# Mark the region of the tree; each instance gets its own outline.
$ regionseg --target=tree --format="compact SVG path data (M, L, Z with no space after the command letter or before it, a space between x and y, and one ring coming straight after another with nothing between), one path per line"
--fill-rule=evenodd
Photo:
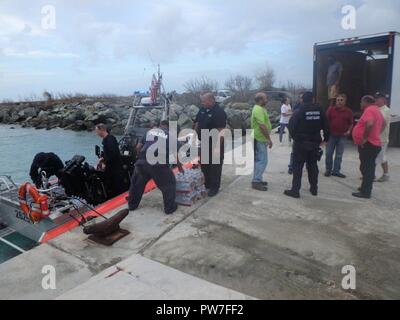
M50 93L47 91L46 90L43 94L43 96L45 100L46 101L50 101L52 100L52 96L51 93Z
M298 96L298 95L306 90L305 86L299 83L295 83L292 81L288 81L286 87L288 92L292 94L294 98L295 97Z
M239 75L235 76L232 76L227 80L225 84L226 88L232 91L234 95L234 100L238 101L239 102L247 102L249 99L251 95L252 84L253 82L251 78L245 76Z
M209 92L215 92L219 89L218 88L219 85L217 81L207 78L209 77L202 76L202 77L195 79L193 79L189 81L184 84L184 87L187 92L186 97L185 99L187 104L192 104L199 105L201 101L200 102L200 98L201 94Z
M275 82L275 72L272 68L268 67L266 67L266 69L262 71L259 72L256 76L256 80L258 84L259 89L262 90L269 90L273 89L273 86Z

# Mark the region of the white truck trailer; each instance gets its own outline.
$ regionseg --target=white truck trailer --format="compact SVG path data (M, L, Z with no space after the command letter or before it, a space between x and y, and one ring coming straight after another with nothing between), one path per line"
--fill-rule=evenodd
M383 92L387 94L389 98L389 105L391 108L392 118L390 140L390 145L400 147L400 33L396 32L390 32L382 34L378 34L318 43L314 44L314 73L313 88L318 104L325 107L329 105L328 94L327 77L329 65L329 58L332 57L342 65L342 73L339 84L339 90L343 93L347 94L349 107L351 107L357 116L360 112L360 101L362 96L368 94L372 95L378 92Z

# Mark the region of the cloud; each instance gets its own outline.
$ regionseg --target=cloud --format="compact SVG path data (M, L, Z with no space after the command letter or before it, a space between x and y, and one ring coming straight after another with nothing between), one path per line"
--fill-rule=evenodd
M57 52L46 51L40 50L35 50L24 52L18 52L13 49L9 48L4 48L3 51L3 55L6 57L30 58L79 58L79 55L71 53Z
M26 21L25 20L13 15L0 14L0 36L22 34L32 36L40 36L44 35L43 31L35 25Z
M0 5L0 57L4 65L11 65L16 57L21 64L26 59L36 58L31 68L51 69L64 68L76 76L79 71L79 78L109 74L115 75L103 78L104 86L115 85L116 77L122 82L142 83L147 86L147 78L143 80L143 68L160 62L168 72L168 77L171 81L168 86L173 88L182 87L182 76L217 75L220 80L238 72L253 73L267 62L277 70L278 79L283 81L290 80L311 83L312 71L312 46L316 42L400 29L400 0L232 0L228 1L216 0L155 0L144 2L123 0L69 1L51 0L56 10L56 30L41 30L41 6L49 4L47 0L22 1L23 5L10 0L1 0ZM350 4L357 8L357 30L344 30L341 26L341 7ZM59 79L60 85L64 83L75 84L75 79ZM58 64L45 63L50 57Z
M387 31L399 26L400 9L397 0L353 0L328 0L322 1L300 0L254 0L250 1L232 0L228 2L217 1L171 0L167 2L158 0L154 1L141 11L141 16L130 21L120 19L113 11L104 19L99 19L94 12L80 16L72 26L69 37L71 41L80 45L96 58L113 55L117 60L131 56L149 59L149 55L157 62L172 63L184 55L197 53L201 55L238 54L247 50L252 43L265 42L279 38L283 41L289 41L299 48L309 47L312 42L376 31ZM341 7L350 3L358 7L358 28L354 32L341 29ZM126 4L119 11L129 10L133 8ZM99 0L98 10L105 4Z

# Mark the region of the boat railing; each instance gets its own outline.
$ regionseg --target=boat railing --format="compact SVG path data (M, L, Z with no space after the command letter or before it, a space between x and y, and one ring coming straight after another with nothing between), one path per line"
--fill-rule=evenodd
M14 182L10 176L4 175L0 175L0 192L2 192L14 190L18 188L18 187Z

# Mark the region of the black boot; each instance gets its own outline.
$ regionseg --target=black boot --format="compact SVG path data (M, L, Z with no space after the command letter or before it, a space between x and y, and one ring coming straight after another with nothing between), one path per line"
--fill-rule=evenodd
M300 199L300 195L299 193L292 190L285 190L284 193L286 196L298 199L299 197Z

